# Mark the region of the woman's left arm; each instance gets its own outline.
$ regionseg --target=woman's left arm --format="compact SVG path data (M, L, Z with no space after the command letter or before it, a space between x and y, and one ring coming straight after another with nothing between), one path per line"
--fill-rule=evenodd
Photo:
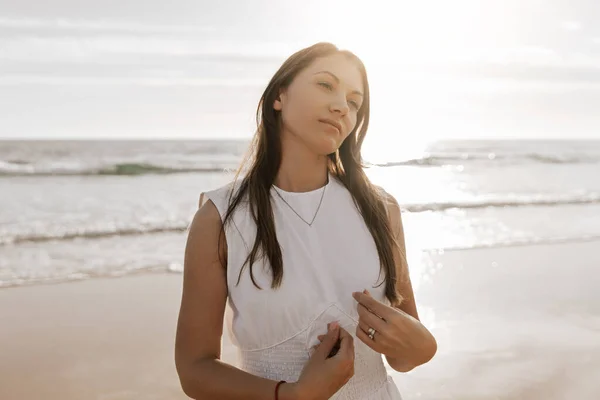
M407 372L431 360L437 351L437 342L429 330L420 322L406 259L406 248L400 208L396 200L388 194L388 214L390 225L396 240L393 250L397 274L396 290L401 296L401 303L395 307L390 307L371 297L368 291L354 293L353 296L358 303L359 321L356 334L363 342L376 351L386 356L389 365L395 370L402 372ZM373 339L368 336L369 328L373 328L376 332Z

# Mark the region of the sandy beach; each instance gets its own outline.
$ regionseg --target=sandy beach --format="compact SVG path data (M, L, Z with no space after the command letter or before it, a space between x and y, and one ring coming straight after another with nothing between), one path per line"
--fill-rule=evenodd
M522 400L595 399L600 398L600 266L600 241L457 251L424 257L419 276L423 277L416 292L422 320L434 333L438 341L438 353L430 363L397 378L407 399L506 400Z
M174 337L181 290L181 274L150 274L129 277L100 279L52 285L24 287L0 290L0 342L2 346L0 362L0 399L15 400L60 399L65 400L187 399L180 389L174 365L173 351Z
M600 392L600 288L600 242L587 242L429 253L423 253L422 262L412 264L411 268L422 320L436 335L439 345L438 355L431 362L406 374L393 373L405 399L526 399L530 400L597 399ZM65 400L186 399L180 388L173 360L174 335L181 290L182 275L157 273L117 278L106 278L60 284L0 289L0 341L2 348L0 362L0 398L10 400L60 399ZM230 359L234 349L225 341L224 350Z

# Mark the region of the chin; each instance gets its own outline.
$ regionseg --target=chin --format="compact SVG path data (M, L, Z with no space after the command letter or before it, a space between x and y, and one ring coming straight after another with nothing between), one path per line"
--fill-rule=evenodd
M321 156L328 156L328 155L336 152L339 148L341 144L336 141L332 141L329 143L322 143L321 145L317 146L314 147L315 153L316 153Z
M318 140L314 142L312 147L315 152L320 155L325 156L334 153L338 150L342 143L337 137L329 136L321 136Z

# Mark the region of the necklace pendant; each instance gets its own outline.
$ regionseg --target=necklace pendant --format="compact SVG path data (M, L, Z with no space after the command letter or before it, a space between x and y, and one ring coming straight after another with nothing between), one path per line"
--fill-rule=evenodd
M311 221L309 222L304 219L285 199L281 194L280 194L278 189L274 187L274 189L280 199L295 213L297 217L310 227L312 227L313 224L316 218L321 206L325 192L326 186L323 187L323 188L320 200L314 215Z

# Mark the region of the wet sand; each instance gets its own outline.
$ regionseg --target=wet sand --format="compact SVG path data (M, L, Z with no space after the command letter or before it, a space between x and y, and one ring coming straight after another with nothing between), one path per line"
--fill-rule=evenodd
M507 400L521 400L600 399L600 289L600 241L587 242L458 251L424 257L413 273L418 286L417 297L422 320L434 333L438 341L438 353L431 362L397 378L406 399Z

